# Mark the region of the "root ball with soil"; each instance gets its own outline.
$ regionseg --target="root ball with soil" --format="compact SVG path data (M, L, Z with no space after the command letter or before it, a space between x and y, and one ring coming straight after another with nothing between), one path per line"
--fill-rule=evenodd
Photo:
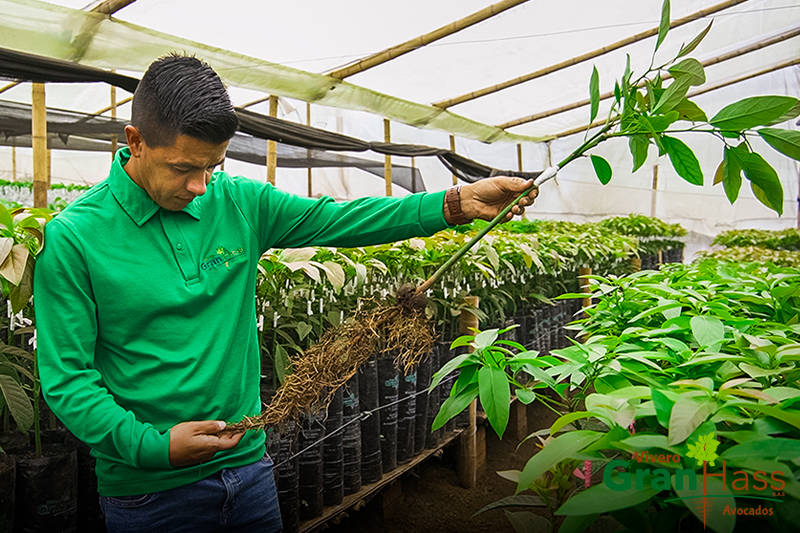
M288 421L296 421L305 413L323 411L330 402L335 391L346 383L372 354L395 354L395 365L406 373L415 366L429 353L434 341L433 322L424 315L427 302L424 293L420 294L413 285L405 284L398 289L396 305L388 306L371 300L363 303L361 308L352 319L326 331L318 341L292 362L292 372L288 374L265 411L256 417L246 417L239 423L229 424L225 430L235 432L272 427L282 428Z

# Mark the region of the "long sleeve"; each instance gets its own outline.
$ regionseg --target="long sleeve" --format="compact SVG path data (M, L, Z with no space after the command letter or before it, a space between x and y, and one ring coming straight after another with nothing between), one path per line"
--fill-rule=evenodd
M80 242L67 225L56 218L46 226L45 248L38 258L35 270L34 290L40 378L45 399L53 411L71 432L94 449L95 453L133 467L169 469L169 431L161 433L153 425L137 420L133 413L120 406L104 385L102 376L95 366L95 351L98 337L97 310L86 260Z
M280 190L269 185L242 178L229 177L226 185L231 187L231 196L246 219L252 221L263 251L270 247L285 248L294 248L306 246L328 246L355 247L379 244L401 240L417 236L428 236L448 227L443 214L444 192L428 193L419 193L400 198L390 197L373 197L338 203L328 196L317 199L300 197Z

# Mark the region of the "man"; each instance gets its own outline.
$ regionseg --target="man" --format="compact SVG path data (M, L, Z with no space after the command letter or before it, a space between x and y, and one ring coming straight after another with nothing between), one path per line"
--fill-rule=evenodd
M488 179L464 187L445 203L445 193L417 194L401 198L367 198L345 203L296 197L255 181L212 171L223 161L228 143L237 128L237 118L223 83L210 67L196 58L172 55L152 63L134 95L131 124L125 128L128 146L117 152L108 179L86 193L46 226L46 246L38 260L35 279L40 374L46 402L70 430L93 449L104 516L110 532L280 531L281 525L270 457L265 456L265 432L220 433L226 421L233 422L260 412L259 369L254 299L257 263L263 252L272 247L361 246L433 234L455 221L460 208L466 218L490 219L531 183L515 178ZM517 215L533 201L534 193L512 209ZM222 253L226 261L214 261Z

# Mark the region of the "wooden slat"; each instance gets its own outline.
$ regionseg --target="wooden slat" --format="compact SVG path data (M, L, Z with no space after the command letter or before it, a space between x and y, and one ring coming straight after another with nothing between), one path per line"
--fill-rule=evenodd
M431 32L363 58L345 67L331 71L328 75L337 79L343 79L387 62L408 53L481 22L529 0L502 0L502 1L487 7Z
M47 129L45 99L45 88L43 83L32 83L32 138L33 160L34 206L38 208L47 208L47 203L48 178Z
M800 27L798 27L771 38L707 60L700 63L705 67L711 66L726 61L736 58L754 51L760 50L771 45L782 43L789 39L793 38L800 35ZM590 99L586 99L549 110L534 114L497 125L498 128L505 129L510 128L545 118L590 105ZM614 97L614 93L611 91L600 95L601 101ZM668 81L672 76L667 73L661 78Z
M385 196L393 196L392 179L392 172L391 155L385 155L384 158ZM384 119L384 141L387 143L391 142L391 124L388 119Z
M495 93L520 84L558 71L603 55L610 52L643 40L658 34L658 26L598 49L516 78L450 99L435 103L431 105L444 109ZM749 0L727 0L727 1L671 22L670 28L674 28L694 21L706 16L748 1Z
M795 58L767 68L739 77L706 87L700 88L687 94L688 98L709 92L745 81L760 76L800 64L800 58ZM553 138L560 138L583 132L588 128L584 125L579 127L574 128L555 134ZM605 124L605 119L593 122L589 128L599 127Z
M267 144L267 182L275 186L276 180L277 156L277 142L268 139ZM269 100L269 117L277 117L278 98L277 95L270 95Z

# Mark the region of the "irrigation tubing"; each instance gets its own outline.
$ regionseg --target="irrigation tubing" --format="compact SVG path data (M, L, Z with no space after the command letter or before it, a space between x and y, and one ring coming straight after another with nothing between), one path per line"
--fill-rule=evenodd
M277 464L272 468L276 469L316 446L328 438L333 436L344 430L348 426L353 423L358 421L365 420L371 416L376 412L407 400L414 398L418 395L426 393L430 391L426 388L413 394L402 397L395 401L368 411L361 412L358 417L352 419L335 430L309 445L283 461ZM455 380L458 376L451 376L441 381L439 385L445 384Z

